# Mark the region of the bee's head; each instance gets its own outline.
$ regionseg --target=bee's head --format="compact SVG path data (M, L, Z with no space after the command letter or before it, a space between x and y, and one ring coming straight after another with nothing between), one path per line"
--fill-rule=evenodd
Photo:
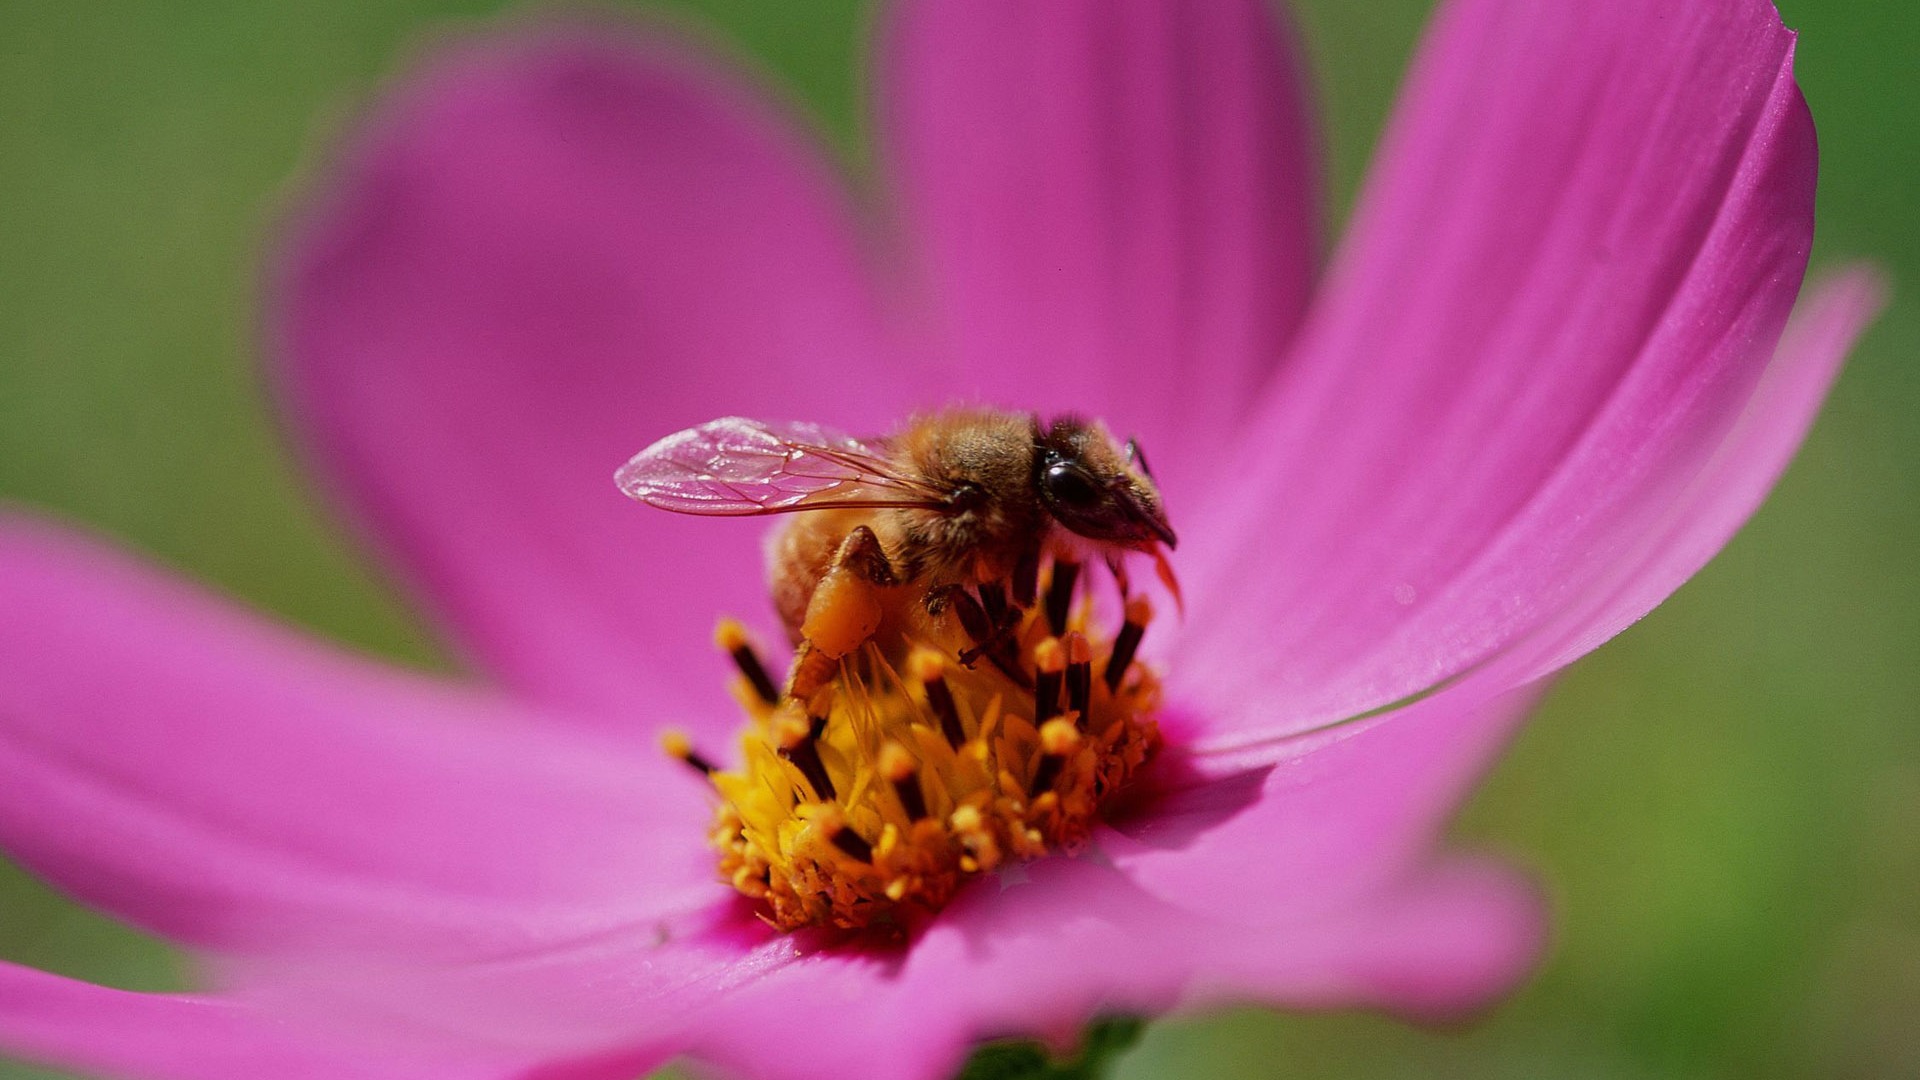
M1167 519L1158 488L1151 477L1143 453L1133 440L1119 446L1100 424L1069 416L1056 419L1043 427L1035 420L1035 487L1044 506L1061 527L1088 539L1144 550L1159 542L1174 548L1177 538Z

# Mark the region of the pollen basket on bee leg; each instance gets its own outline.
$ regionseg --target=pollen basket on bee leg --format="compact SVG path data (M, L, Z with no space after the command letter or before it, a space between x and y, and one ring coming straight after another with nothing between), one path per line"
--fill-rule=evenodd
M969 878L1056 851L1072 852L1085 843L1109 799L1135 777L1158 748L1158 678L1132 656L1152 612L1143 604L1131 605L1121 627L1093 626L1090 603L1066 604L1076 567L1044 566L1032 595L1051 601L1011 606L991 643L981 642L951 613L909 640L871 640L845 656L809 701L766 699L757 657L736 624L725 624L717 640L743 670L734 692L749 717L737 766L719 769L677 737L667 749L709 777L720 799L711 837L724 881L761 904L763 918L783 931L821 925L851 929L903 924L913 911L938 911ZM1002 662L965 665L960 657L991 645Z

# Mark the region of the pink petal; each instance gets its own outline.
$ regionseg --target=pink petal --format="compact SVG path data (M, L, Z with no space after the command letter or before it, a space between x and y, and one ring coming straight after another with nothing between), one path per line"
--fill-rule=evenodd
M1800 283L1812 230L1814 132L1790 70L1792 39L1768 3L1733 0L1677 8L1652 1L1561 6L1466 0L1445 7L1417 64L1347 247L1294 357L1256 419L1241 478L1199 527L1189 567L1191 632L1168 666L1234 741L1276 736L1385 705L1459 674L1533 630L1623 561L1718 453L1749 404ZM1739 518L1710 526L1723 538Z
M509 1038L513 1047L637 1072L682 1049L753 1077L796 1078L857 1075L904 1080L945 1075L974 1039L1004 1034L1067 1039L1091 1014L1249 1001L1315 1007L1366 1004L1424 1015L1452 1015L1485 1003L1527 973L1544 938L1537 896L1508 871L1463 863L1424 867L1440 825L1522 716L1532 693L1486 702L1463 689L1431 698L1397 715L1294 743L1288 761L1241 777L1225 759L1201 763L1227 771L1154 805L1142 818L1104 835L1096 858L1046 861L970 889L903 952L869 951L790 937L769 940L696 917L647 936L622 933L499 963L299 973L277 964L278 981L353 987L346 1002L322 1006L339 1016L375 1003L472 1039Z
M1460 858L1430 868L1316 932L1288 937L1255 933L1229 943L1218 961L1224 974L1212 976L1224 985L1196 998L1205 1001L1253 1001L1295 1008L1387 1007L1404 1016L1430 1020L1458 1019L1492 1003L1515 988L1539 963L1549 938L1545 907L1538 888L1529 880L1498 863ZM1282 982L1281 973L1300 973Z
M774 1080L858 1075L883 1080L931 1080L947 1075L975 1040L1000 1036L1038 1036L1063 1044L1094 1014L1251 1002L1320 1007L1374 1005L1427 1016L1457 1015L1505 991L1530 968L1543 937L1538 899L1531 887L1503 869L1458 862L1407 875L1310 917L1283 910L1259 923L1231 922L1156 898L1098 860L1053 859L972 888L902 952L788 936L753 943L754 932L692 921L648 940L630 934L487 965L407 966L307 967L272 964L266 999L278 984L300 987L292 1007L361 1027L393 1022L399 1014L491 1052L537 1054L554 1062L537 1076L617 1079L646 1071L682 1051L745 1076ZM259 984L259 973L242 973L242 983Z
M1066 1047L1090 1016L1252 1001L1325 1007L1380 1003L1433 1015L1479 1004L1507 988L1530 967L1540 940L1538 905L1531 891L1503 872L1463 867L1439 869L1333 918L1249 927L1227 924L1148 898L1121 874L1088 860L1052 860L1031 866L1028 880L999 889L991 882L971 890L902 957L824 953L794 963L708 1010L693 1055L759 1080L822 1080L853 1075L883 1080L935 1080L950 1075L976 1039L1035 1035Z
M903 955L822 950L781 969L707 1011L690 1052L734 1075L762 1080L821 1080L856 1075L876 1080L934 1080L951 1075L974 1038L1018 1034L1065 1038L1098 1008L1161 1011L1173 1005L1201 950L1175 936L1193 924L1179 912L1142 896L1114 871L1088 861L1049 860L1032 866L1024 883L980 882L966 892Z
M401 1042L435 1038L493 1056L545 1062L544 1077L599 1077L603 1060L617 1066L618 1080L643 1074L665 1062L684 1043L686 1028L717 996L779 961L753 955L747 932L728 916L694 913L583 936L578 941L443 963L422 963L412 956L310 954L217 962L208 971L227 993L268 1015L284 1017L308 1036L325 1039L336 1033Z
M1856 266L1810 287L1784 332L1777 354L1733 430L1686 490L1607 575L1526 640L1481 669L1488 677L1521 682L1573 662L1644 616L1705 565L1760 506L1801 445L1854 342L1886 304L1886 287L1877 271Z
M1319 1007L1365 1004L1443 1016L1481 1005L1524 975L1543 937L1536 896L1508 872L1458 863L1414 872L1444 815L1521 715L1530 695L1468 706L1460 692L1431 699L1402 716L1323 735L1247 788L1218 778L1154 808L1156 817L1102 838L1100 859L1047 861L971 889L903 953L867 951L795 937L772 938L735 916L699 913L489 960L438 965L320 956L219 967L251 1000L356 1029L384 1024L451 1033L477 1046L557 1060L553 1076L633 1075L684 1049L754 1077L855 1075L902 1079L943 1076L976 1038L1025 1033L1063 1040L1096 1013L1250 1001Z
M1112 986L1113 1002L1166 1003L1197 953L1179 938L1143 939L1153 963L1119 963L1114 943L1147 935L1153 914L1183 915L1139 893L1107 868L1061 860L1036 865L1032 882L999 894L997 881L974 888L904 953L746 930L692 920L651 940L629 933L486 964L388 965L358 961L224 965L220 973L247 999L275 1012L296 1012L339 1028L391 1025L400 1017L501 1053L535 1052L555 1062L553 1076L633 1076L682 1051L764 1078L815 1076L912 1077L941 1075L976 1033L1038 1031L1040 1013L1009 1020L1007 1011L1029 1003L1046 1009L1044 1025L1066 1031ZM1079 945L1086 958L1067 962Z
M280 1025L237 1003L200 997L134 993L97 986L0 962L0 1050L48 1066L83 1070L91 1074L145 1080L259 1080L449 1080L509 1076L508 1065L463 1054L426 1055L389 1046L355 1052L338 1043L322 1044L295 1036Z
M823 421L866 432L890 427L918 396L883 347L848 208L812 146L752 93L696 59L612 23L441 47L382 103L320 184L286 246L272 288L272 339L288 409L327 477L474 658L516 688L552 702L595 707L598 719L631 731L708 719L731 731L732 711L713 706L728 669L710 645L714 618L727 611L757 618L767 610L757 524L683 519L632 504L614 490L613 469L661 435L725 414Z
M1540 696L1537 689L1501 694L1488 682L1472 682L1428 697L1393 713L1250 752L1245 762L1223 754L1186 761L1200 780L1156 799L1137 820L1120 822L1102 838L1102 850L1131 880L1156 897L1231 922L1252 925L1322 915L1386 887L1439 842L1444 825Z
M1525 638L1488 657L1442 693L1380 719L1420 714L1430 701L1468 700L1534 681L1583 656L1648 613L1702 567L1759 506L1798 449L1853 342L1884 305L1885 287L1876 271L1857 267L1811 288L1783 334L1774 362L1768 366L1746 409L1711 458L1657 518L1650 519L1603 573L1596 575L1529 631ZM1193 741L1206 770L1217 774L1287 753L1288 738L1255 729Z
M551 720L479 695L324 650L48 525L3 516L0 526L0 695L0 847L81 900L178 941L226 953L473 957L520 951L653 922L724 896L701 838L709 812L696 777L654 753L635 754L559 732Z
M1298 61L1269 4L1256 0L1030 3L1019 0L915 0L893 10L881 48L878 101L882 144L901 188L902 219L926 262L936 322L953 340L947 390L1014 407L1078 411L1140 435L1176 509L1191 505L1194 487L1295 329L1312 278L1319 222L1318 159Z

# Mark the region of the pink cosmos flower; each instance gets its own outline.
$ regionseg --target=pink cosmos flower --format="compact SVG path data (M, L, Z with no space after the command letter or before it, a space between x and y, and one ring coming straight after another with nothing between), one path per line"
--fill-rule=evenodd
M1790 71L1793 37L1761 0L1447 1L1427 38L1346 240L1324 275L1316 269L1317 164L1298 61L1259 0L1123 4L913 0L885 17L874 78L884 229L865 230L813 147L755 92L679 47L606 25L510 34L441 48L377 107L284 239L272 289L271 350L292 423L324 479L483 678L456 682L388 668L276 627L80 536L15 513L0 532L0 844L80 900L188 947L214 990L205 996L139 995L0 966L0 1047L34 1060L135 1077L628 1077L679 1052L757 1077L938 1078L982 1035L1065 1035L1098 1011L1152 1012L1229 1000L1449 1014L1490 1000L1527 972L1542 938L1535 894L1508 869L1433 848L1438 829L1551 673L1647 612L1725 543L1787 463L1877 292L1863 271L1818 289L1789 322L1811 240L1815 135ZM652 745L668 722L722 748L736 722L708 636L716 615L764 611L757 528L641 511L612 489L609 470L659 434L727 413L885 430L913 409L965 399L1092 414L1143 437L1180 530L1188 614L1154 630L1172 750L1138 812L1101 832L1094 857L1046 860L968 889L905 947L880 949L767 931L714 876L705 786Z

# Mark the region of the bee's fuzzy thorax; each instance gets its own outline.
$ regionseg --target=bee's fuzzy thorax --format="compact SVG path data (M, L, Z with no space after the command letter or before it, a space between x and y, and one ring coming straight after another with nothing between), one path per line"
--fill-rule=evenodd
M1005 579L1022 553L1037 548L1048 523L1032 494L1033 454L1029 415L988 410L950 410L918 418L893 438L894 452L909 464L911 472L952 495L953 505L937 509L900 509L887 512L895 521L908 577L938 583L969 583Z

